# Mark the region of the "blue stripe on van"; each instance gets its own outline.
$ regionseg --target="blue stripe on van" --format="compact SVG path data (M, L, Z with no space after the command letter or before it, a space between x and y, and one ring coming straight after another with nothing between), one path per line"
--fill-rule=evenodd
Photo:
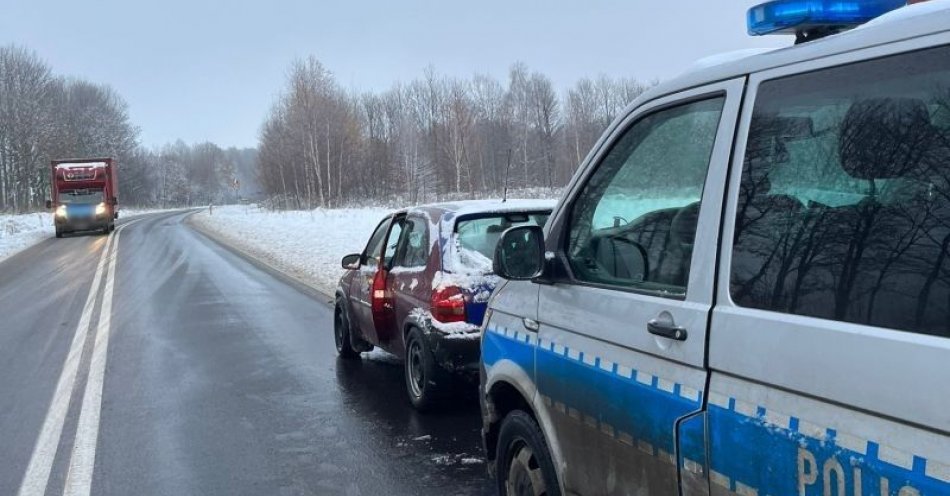
M818 428L825 434L818 439L803 430L816 428L804 419L782 414L713 393L709 399L706 416L709 432L711 469L708 473L712 483L739 494L778 495L800 494L809 495L950 495L950 467L913 454L897 453L872 441L862 440L829 428ZM638 381L635 369L629 377L619 372L617 364L603 368L601 358L586 356L579 350L555 349L553 344L540 347L528 334L489 327L483 335L483 359L487 369L502 359L512 360L530 374L536 359L540 385L552 379L561 385L556 392L542 389L541 394L598 421L592 429L631 436L635 446L639 440L654 446L654 454L673 453L672 425L676 418L699 408L699 402L682 396L682 385L674 384L673 393L660 388L658 378L653 376L649 384ZM683 449L678 463L683 467L686 459L704 464L703 430L701 422L687 422L683 431ZM824 491L827 482L830 493Z
M522 368L526 373L530 374L534 367L534 346L523 340L517 341L515 339L506 337L503 331L494 330L485 332L482 338L482 360L486 367L493 365L500 359L510 360Z
M648 385L636 380L636 370L632 371L631 377L625 377L617 373L617 366L612 366L609 372L599 366L599 359L590 360L596 365L585 364L583 354L577 360L569 358L567 353L561 354L539 347L536 357L537 382L542 393L597 419L599 424L607 424L617 431L629 434L635 441L643 441L668 453L674 453L674 424L677 419L699 409L699 403L681 397L675 387L672 392L658 388L658 378L653 376ZM693 423L694 428L684 432L683 456L694 461L703 461L703 448L702 431L697 423ZM556 383L556 390L551 390L545 386Z
M927 459L909 454L895 455L895 459L887 461L881 459L880 446L873 441L858 441L859 446L851 446L863 452L843 447L837 431L825 428L825 437L820 439L798 432L803 420L791 417L787 428L766 421L766 409L758 407L755 416L747 416L735 410L736 399L730 399L730 408L709 404L708 411L712 471L726 476L733 492L740 485L756 489L759 494L780 495L789 494L824 495L826 483L833 494L852 495L950 495L950 481L944 481L927 475ZM901 467L898 462L910 465ZM845 492L837 492L842 486Z
M637 380L637 370L621 373L617 364L606 365L600 358L585 357L582 353L573 358L570 348L555 351L555 346L541 347L526 333L510 332L506 329L489 328L484 334L482 355L485 365L489 368L502 358L513 361L530 374L531 366L536 361L537 381L543 395L596 420L598 431L611 432L619 440L628 436L633 445L643 442L652 446L654 456L674 453L674 425L677 419L700 408L701 393L694 399L683 397L682 385L673 383L670 391L661 389L658 377L651 375L649 384ZM704 459L703 429L700 422L689 422L680 433L683 437L680 464L688 459L701 465ZM546 390L543 385L554 382L559 385L556 391Z

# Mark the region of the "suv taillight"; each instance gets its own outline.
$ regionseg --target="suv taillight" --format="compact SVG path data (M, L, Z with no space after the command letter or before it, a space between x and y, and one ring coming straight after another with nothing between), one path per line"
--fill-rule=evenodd
M430 311L434 319L444 323L459 322L464 322L466 319L464 294L458 287L451 286L435 290L432 294L431 305Z

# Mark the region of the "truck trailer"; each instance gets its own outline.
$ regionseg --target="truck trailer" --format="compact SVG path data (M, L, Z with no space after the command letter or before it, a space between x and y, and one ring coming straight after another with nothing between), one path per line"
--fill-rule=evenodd
M81 231L99 231L106 235L115 228L115 220L118 216L117 186L116 167L112 158L83 158L51 160L51 199L47 201L47 208L54 209L55 234L58 239L66 233Z

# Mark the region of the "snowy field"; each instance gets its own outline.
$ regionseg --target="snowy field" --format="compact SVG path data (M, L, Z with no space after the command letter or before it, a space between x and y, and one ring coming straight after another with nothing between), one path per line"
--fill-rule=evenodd
M47 238L53 237L54 233L52 214L46 212L38 213L14 215L0 214L0 262L14 254Z
M54 227L51 213L47 212L14 215L10 214L0 214L0 261L5 259L27 248L48 238L54 237ZM123 218L149 213L158 212L163 210L122 208L119 214Z
M272 211L262 210L254 206L224 206L215 208L210 216L206 208L191 217L192 222L210 231L246 252L265 261L276 268L306 282L328 295L332 295L342 273L341 260L344 255L361 251L375 227L390 210L385 208L353 208L304 211Z

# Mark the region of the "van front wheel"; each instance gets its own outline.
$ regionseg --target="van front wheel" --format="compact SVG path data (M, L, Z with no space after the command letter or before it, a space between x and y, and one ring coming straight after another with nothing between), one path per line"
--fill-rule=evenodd
M497 494L504 496L556 496L561 494L552 460L540 429L534 419L524 411L514 410L505 417L500 428L496 454L497 472Z

